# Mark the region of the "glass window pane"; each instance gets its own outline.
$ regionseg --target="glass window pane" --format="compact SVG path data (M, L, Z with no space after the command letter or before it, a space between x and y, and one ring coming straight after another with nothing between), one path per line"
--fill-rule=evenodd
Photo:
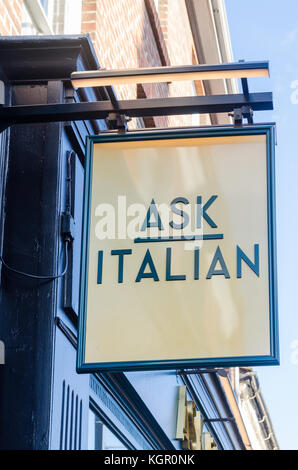
M53 30L54 34L79 34L81 31L82 2L83 0L47 0L45 5L46 5L45 11L49 22Z
M94 450L95 448L95 421L96 417L92 410L89 409L88 424L88 450Z
M103 428L103 444L102 449L105 450L125 450L127 449L121 441L105 426Z
M21 35L36 35L40 33L39 29L38 29L30 15L25 5L26 4L23 4L22 13L22 14Z
M48 0L40 0L40 2L44 10L46 15L47 15L48 11Z
M93 410L89 409L88 435L88 450L125 450L127 449L117 437L102 421L96 414Z

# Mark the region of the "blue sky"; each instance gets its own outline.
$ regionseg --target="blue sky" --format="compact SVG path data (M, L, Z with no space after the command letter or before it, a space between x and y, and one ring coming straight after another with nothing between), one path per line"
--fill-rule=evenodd
M262 367L257 369L263 395L267 405L279 444L281 449L298 449L298 434L297 430L298 414L298 322L298 278L297 274L298 258L297 240L298 228L298 0L281 0L225 0L235 60L270 60L270 78L249 79L250 91L273 91L274 111L256 113L254 122L277 122L276 171L277 193L277 245L279 316L281 366Z

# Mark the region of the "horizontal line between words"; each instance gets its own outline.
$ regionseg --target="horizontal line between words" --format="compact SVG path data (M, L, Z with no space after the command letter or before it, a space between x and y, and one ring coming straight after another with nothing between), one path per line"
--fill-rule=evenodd
M142 243L161 242L167 242L182 241L187 242L185 241L204 240L215 240L222 239L224 238L223 234L207 234L203 235L183 236L158 237L146 238L136 238L134 239L134 243Z

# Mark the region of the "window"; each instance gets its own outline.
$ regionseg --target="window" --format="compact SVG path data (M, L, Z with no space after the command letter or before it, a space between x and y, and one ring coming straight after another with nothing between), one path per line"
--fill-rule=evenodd
M48 19L49 0L24 0L23 6L22 17L22 29L21 33L24 35L48 35L53 34L53 32Z
M37 26L33 20L27 9L25 4L23 4L22 18L22 22L21 31L22 35L38 35L39 33Z
M23 7L22 30L22 34L27 35L33 35L70 34L76 34L81 32L82 0L24 0Z
M48 6L49 0L40 0L40 2L43 8L46 15L48 14Z
M47 12L50 23L53 30L54 34L74 34L82 32L81 31L82 0L47 0Z
M98 415L91 409L89 409L88 437L88 450L127 450L127 448L120 440L106 425Z

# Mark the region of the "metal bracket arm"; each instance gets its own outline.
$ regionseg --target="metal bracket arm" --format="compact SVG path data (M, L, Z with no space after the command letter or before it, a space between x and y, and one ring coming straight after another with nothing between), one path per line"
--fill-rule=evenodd
M273 109L272 93L268 92L264 93L251 93L248 98L243 94L220 95L154 99L123 100L118 102L118 109L115 109L111 101L52 104L42 105L33 105L5 107L0 107L0 129L3 130L13 124L22 124L52 122L105 119L112 113L133 117L161 116L189 114L230 113L236 109L245 106L257 111Z

